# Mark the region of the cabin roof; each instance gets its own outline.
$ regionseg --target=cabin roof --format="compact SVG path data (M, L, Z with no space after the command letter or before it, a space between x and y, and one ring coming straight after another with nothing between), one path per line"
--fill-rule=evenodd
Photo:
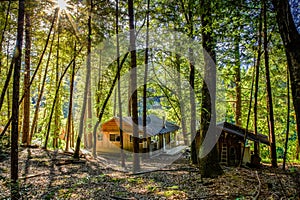
M217 124L217 127L222 129L225 132L239 136L241 139L244 138L246 131L246 129L231 123L227 122L222 122ZM260 142L267 145L270 145L269 141L267 136L258 133L256 136L253 131L248 130L247 133L247 139L252 140L250 141Z
M177 131L180 128L177 125L168 121L164 121L164 120L156 116L151 114L151 115L147 116L146 123L146 131L148 136L153 136L161 134L164 134ZM102 131L118 131L120 126L120 118L118 117L113 117L112 119L102 124ZM130 134L132 134L133 121L131 117L122 117L122 121L123 131L125 131ZM143 133L143 121L141 117L139 117L138 120L138 129L140 133Z

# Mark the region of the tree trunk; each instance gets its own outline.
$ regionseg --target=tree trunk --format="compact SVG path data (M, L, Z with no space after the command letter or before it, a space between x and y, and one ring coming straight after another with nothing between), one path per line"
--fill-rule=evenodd
M129 98L128 107L127 114L130 118L132 115L132 106L131 91L131 83L132 85L131 80L130 78L128 81L128 100Z
M194 62L192 56L193 53L191 49L189 49L190 57L190 72L189 76L190 92L190 96L191 116L191 122L190 126L191 136L191 159L193 164L197 164L198 162L198 152L200 148L199 143L200 140L199 139L200 135L196 131L196 112L195 95L194 91L195 85L195 68L193 62Z
M271 83L270 79L269 60L268 48L267 21L267 4L266 0L264 0L263 4L264 32L263 37L264 35L264 48L265 68L266 77L267 97L267 107L269 115L268 120L269 118L268 128L269 126L269 133L270 147L271 159L272 167L277 167L276 145L275 133L274 120L273 103L272 96Z
M22 139L22 143L27 145L29 144L30 136L29 137L30 129L30 63L31 43L31 18L30 20L31 11L30 2L26 3L28 4L25 13L25 62L24 83L24 103L23 110L24 108L23 119L23 128Z
M200 147L200 136L196 130L196 112L195 95L194 91L195 85L195 70L193 54L193 50L189 47L189 61L190 71L189 75L190 93L190 98L191 118L190 124L191 140L191 159L193 164L197 164L198 162L198 151ZM193 25L194 27L193 16L193 7L192 2L188 2L187 10L184 3L184 1L180 1L182 9L184 13L185 18L188 28L188 36L192 39L194 39L194 30Z
M75 140L75 135L74 124L74 120L72 115L71 120L71 136L70 141L71 139L70 144L71 142L70 147L73 148L74 148Z
M19 134L18 130L19 106L19 99L20 77L20 73L22 53L22 46L23 38L24 24L25 0L19 0L18 19L17 38L16 45L16 49L14 54L15 62L13 81L13 91L12 114L12 122L11 145L11 200L15 200L19 199L20 195L19 193L18 178L18 144Z
M58 92L56 96L56 99L54 107L54 125L53 144L53 148L56 149L58 148L58 139L60 128L60 119L59 121L60 115L60 89L58 88L59 84L59 76L60 72L59 67L59 59L60 41L60 36L59 29L60 25L58 20L57 37L57 44L56 61L55 86L56 87ZM51 120L49 120L49 124L51 124Z
M96 100L96 104L99 105L100 105L100 101L102 96L103 80L101 72L102 72L102 65L101 54L101 50L99 53L99 60L98 64L99 62L98 69L98 77L99 77L97 85ZM100 108L98 105L96 108L96 113L97 117L99 117L100 109Z
M117 68L118 90L118 104L119 116L120 122L119 120L120 126L120 130L119 128L120 136L120 145L121 163L122 167L126 168L125 163L125 157L123 147L124 141L123 130L122 107L121 94L120 75L121 70L120 61L120 54L119 35L119 2L120 1L116 0L116 30L117 48Z
M95 158L96 156L96 135L93 135L92 132L92 106L91 87L91 78L89 80L88 94L87 99L87 136L88 142L87 140L88 146L88 148L92 148L93 146L93 154ZM93 2L94 1L90 0L90 8L88 22L88 39L87 52L89 57L90 57L92 44L92 18ZM91 76L91 58L88 58L87 61L90 69L89 72L90 73L89 77L92 77ZM94 146L93 143L93 139L94 141Z
M234 43L235 59L235 81L236 89L235 87L236 92L236 96L235 115L235 121L236 125L241 126L242 124L241 118L242 114L242 109L241 90L241 79L240 64L241 66L240 59L240 50L239 46L240 42L240 36L237 36L235 39Z
M194 91L195 87L195 68L194 63L193 52L192 48L189 48L189 56L190 74L189 72L190 96L191 116L190 126L191 138L191 159L193 164L198 164L198 152L200 148L200 137L199 132L196 131L196 114L195 93ZM194 27L193 16L193 8L190 2L188 4L188 14L186 18L189 28L189 34L188 34L190 38L194 39L194 30L193 25Z
M145 149L143 144L143 153L147 154L149 152L150 148L150 144L149 140L147 136L147 132L146 128L147 124L147 84L148 74L149 56L149 47L148 49L149 43L149 18L150 4L150 0L147 0L147 6L146 25L146 42L145 47L146 45L145 52L145 58L144 62L145 66L144 78L143 93L143 141L146 145L146 147ZM145 157L147 157L146 155Z
M283 163L282 167L284 171L285 169L286 161L287 157L288 143L289 137L290 121L290 88L289 73L287 68L287 113L286 130L285 144L284 148Z
M285 49L287 59L287 63L289 68L291 86L294 109L296 114L296 121L298 140L298 144L300 147L300 51L298 50L300 45L300 35L297 30L294 22L292 16L288 0L272 0L275 9L279 30Z
M201 8L207 8L203 12L201 16L202 32L202 43L203 47L208 53L204 52L204 59L205 63L204 68L204 77L202 91L201 119L200 124L200 144L202 144L204 139L206 136L209 126L215 128L216 126L215 97L216 99L216 68L215 64L216 60L215 45L216 47L215 41L212 35L212 25L211 2L207 0L201 0ZM199 167L202 177L215 177L223 173L222 169L219 164L219 159L217 147L215 144L213 148L206 156L199 158Z
M89 9L88 30L87 52L86 72L86 76L85 89L83 98L83 102L81 114L80 121L79 131L77 140L74 154L74 158L80 159L79 158L79 154L81 138L83 134L84 124L84 120L86 112L86 109L89 97L88 98L89 92L90 83L91 69L91 54L90 56L91 50L91 15L92 9L91 11L92 5L92 0L90 0L89 3L90 8ZM97 152L93 152L93 154L95 153Z
M11 118L11 110L12 112L11 107L11 89L9 86L7 89L7 95L6 93L7 97L7 117L8 119ZM7 47L7 60L6 65L8 69L9 63L9 57L10 47L10 43L8 40L7 44L8 42ZM8 140L8 145L6 146L10 146L10 140ZM12 131L8 129L8 132ZM1 135L0 137L1 139Z
M256 77L255 82L254 101L254 134L258 134L257 123L257 110L258 100L259 82L259 75L260 69L259 71L261 61L261 57L262 51L261 52L262 40L262 16L263 12L261 8L260 18L259 19L258 38L258 47L257 54L258 54L256 66ZM258 142L255 142L254 145L254 154L255 156L259 156L259 147Z
M247 135L249 124L251 113L252 106L252 102L253 98L252 99L253 93L253 91L255 79L255 70L253 70L251 85L250 97L249 104L248 112L247 116L246 127L243 141L243 145L242 154L239 162L239 166L241 166L243 163L243 161L245 150L247 138ZM253 60L255 61L255 59ZM255 64L255 62L253 63Z
M73 99L74 81L75 76L76 58L76 43L75 41L74 50L74 60L72 69L71 74L71 78L70 83L71 81L70 90L69 104L68 115L67 122L66 139L66 144L65 151L68 152L69 150L71 135L71 125L72 115Z
M133 123L133 152L134 150L133 159L133 172L136 172L140 170L139 148L139 143L138 122L138 112L137 91L137 79L136 58L136 47L135 40L136 40L134 20L134 7L133 0L128 0L128 11L129 17L130 39L130 45L131 59L131 63L130 78L131 82L130 86L131 102L132 117Z

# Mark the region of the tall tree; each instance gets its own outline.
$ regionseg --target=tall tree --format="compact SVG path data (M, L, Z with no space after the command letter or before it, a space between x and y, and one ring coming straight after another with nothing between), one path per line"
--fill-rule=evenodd
M288 72L289 70L287 69L287 114L286 131L285 144L284 149L283 162L282 169L285 170L287 156L288 144L289 135L290 125L290 85L289 76L289 72Z
M239 35L234 38L235 63L235 83L236 87L235 89L236 94L235 113L235 123L240 126L242 125L241 119L242 115L242 106L241 87L241 72L240 67L241 63L240 58L240 47L239 49L240 41L240 35Z
M261 61L262 49L261 51L262 41L262 21L263 9L261 9L259 20L258 29L258 36L257 57L255 69L256 70L255 75L256 75L255 80L254 100L254 111L253 109L254 115L254 133L257 134L258 134L258 125L257 121L258 115L257 109L258 111L258 101L259 83L260 69ZM259 147L258 142L255 142L254 145L254 154L256 157L259 156Z
M298 144L300 147L300 86L299 88L300 82L300 53L299 49L300 45L300 35L293 20L293 18L288 0L272 0L275 10L280 34L284 44L288 67L289 69L291 86L293 103L296 116L296 122L298 138Z
M195 70L193 54L193 49L189 47L188 51L189 55L189 76L190 92L189 90L190 108L191 112L190 115L191 121L190 119L191 145L191 159L193 164L197 164L198 162L199 139L199 134L196 130L196 114L195 93L194 91L195 87ZM180 0L180 4L186 24L187 35L192 39L194 39L195 35L194 25L194 20L195 10L197 10L196 5L196 1L192 0L187 0L189 1ZM185 122L183 120L183 126L185 126Z
M116 18L116 31L117 53L117 72L118 86L117 90L118 94L118 101L119 119L120 120L119 122L120 130L119 128L120 138L120 147L121 159L121 163L122 167L125 167L125 163L124 146L123 126L123 122L122 115L123 117L122 110L121 91L120 74L121 70L120 59L120 50L119 31L119 2L120 1L116 0L116 14L115 12Z
M136 60L136 37L135 32L134 7L133 0L128 0L129 25L130 31L130 41L131 63L130 77L131 85L130 83L131 105L131 109L133 124L133 150L134 152L133 157L134 155L133 162L133 172L139 171L140 169L139 148L139 143L138 122L138 112L137 91L137 72L136 65L137 67Z
M92 106L91 87L91 79L88 79L89 83L87 100L87 125L88 131L87 129L88 146L89 148L93 147L93 154L95 158L96 156L96 144L97 138L96 134L92 135ZM90 69L91 67L91 60L90 56L92 47L92 18L93 4L93 0L90 0L90 4L88 22L88 37L87 52L89 57L87 60L87 66L88 64ZM89 69L89 73L91 73L91 69L90 71ZM89 75L91 78L91 74ZM94 140L94 144L93 146L93 142Z
M30 1L28 1L26 6L25 15L25 62L24 83L24 104L23 108L24 110L23 117L23 128L22 139L22 143L28 145L30 142L30 91L30 67L31 61L30 63L31 51L31 11L32 7Z
M87 52L86 71L86 76L84 94L80 120L79 131L76 143L74 155L74 158L79 159L79 154L81 139L83 134L84 124L84 119L86 114L86 110L88 98L88 93L90 85L91 67L91 45L91 35L90 29L89 29L87 41ZM92 0L90 0L88 4L89 6L89 21L92 20L90 19L92 10L91 11L92 5ZM89 26L92 24L88 23L88 27ZM95 153L97 152L93 152L93 154Z
M71 72L71 78L70 83L71 81L70 90L69 102L68 115L66 129L66 144L65 151L68 152L69 150L70 143L72 130L71 129L72 116L73 100L74 82L75 77L76 59L76 43L75 41L74 48L74 60Z
M267 23L267 0L263 0L263 10L264 26L263 31L264 45L263 43L264 49L265 70L266 80L267 100L267 108L269 116L268 115L269 123L268 121L269 133L270 147L271 159L272 167L277 167L276 145L275 133L274 120L274 115L273 106L272 93L270 77L269 60L268 40Z
M54 125L53 144L53 148L56 149L58 148L58 139L60 128L60 102L61 102L59 85L60 64L59 60L60 62L60 21L58 18L57 31L57 44L56 59L55 72L56 70L55 77L55 86L58 91L57 95L55 96L56 100L54 102L55 105L53 105L54 107ZM51 124L51 119L50 117L49 124L50 126Z
M149 47L148 49L149 43L149 20L150 4L150 0L147 0L147 5L146 24L146 42L145 47L146 45L145 52L145 58L144 62L145 66L144 78L143 93L143 132L144 144L146 144L146 148L143 147L145 151L144 153L148 153L150 149L150 145L151 139L147 137L147 132L146 128L147 124L147 84L148 74L149 56Z
M19 0L18 19L17 37L15 53L14 54L15 62L13 80L13 90L12 113L12 121L11 144L11 200L15 200L19 199L18 172L18 145L19 133L18 129L19 115L19 99L20 77L20 73L22 53L22 46L23 38L24 24L25 0Z
M216 59L215 46L216 48L215 38L213 38L212 27L213 22L212 13L212 5L211 1L207 0L201 0L201 6L202 10L201 19L202 28L201 32L202 38L202 45L205 51L204 54L204 62L205 60L204 69L204 78L202 88L202 99L201 110L200 133L200 144L202 144L210 125L214 129L216 126L216 112L215 108L216 88ZM219 164L219 159L217 147L215 144L211 151L205 156L199 160L199 166L200 172L203 177L214 177L223 173L222 169Z

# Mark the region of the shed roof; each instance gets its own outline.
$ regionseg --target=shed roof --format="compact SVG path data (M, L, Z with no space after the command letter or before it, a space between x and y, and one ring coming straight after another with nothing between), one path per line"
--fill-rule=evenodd
M241 127L234 124L232 124L228 122L222 122L217 124L217 127L220 128L225 132L239 136L240 138L244 138L246 131L246 129ZM247 133L247 139L252 140L250 141L260 142L267 145L270 145L268 138L268 137L262 134L259 134L255 135L253 131L248 130Z
M147 115L146 126L146 131L148 136L153 136L177 131L180 127L175 124L164 120L154 115L149 115L148 117ZM118 117L113 117L112 119L102 124L102 131L115 131L119 130L120 124L120 118ZM132 133L133 122L132 117L122 117L122 120L123 130L129 133L129 134L133 134ZM140 133L143 133L143 121L141 117L139 117L138 120L138 129Z

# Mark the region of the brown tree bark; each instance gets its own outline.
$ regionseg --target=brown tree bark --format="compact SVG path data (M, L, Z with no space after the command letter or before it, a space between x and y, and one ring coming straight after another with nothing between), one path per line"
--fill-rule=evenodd
M131 104L132 115L133 125L133 152L134 150L133 159L133 172L136 172L140 170L139 146L139 142L138 123L138 112L137 91L137 87L136 56L136 40L134 20L134 7L133 0L128 0L128 7L129 21L130 37L130 41L131 63L131 69L130 74L131 86L130 84Z
M88 33L87 52L86 72L86 76L84 93L82 107L81 114L80 118L79 131L75 148L74 157L74 158L79 159L80 142L82 137L83 133L84 124L83 124L86 113L86 109L88 102L88 94L90 85L91 73L91 45L91 29L92 28L88 27L89 31ZM89 13L88 26L92 25L91 24L90 19L91 21L91 8L92 0L90 0L89 3L90 7L89 9ZM95 153L97 152L93 152L95 158Z
M272 0L275 10L280 34L283 41L284 46L287 59L287 63L289 68L291 87L293 102L294 108L296 115L296 121L298 140L298 144L300 147L300 53L299 49L300 45L300 35L296 28L295 24L292 17L291 11L288 0Z
M74 60L71 74L71 78L70 83L71 81L70 90L69 105L68 114L66 130L66 144L65 151L68 152L69 150L70 143L71 137L70 138L72 130L71 129L72 115L73 99L74 81L75 77L76 59L76 43L75 41L74 50Z
M189 47L189 61L190 71L189 75L190 93L190 101L191 119L190 123L191 143L191 159L193 164L197 164L198 162L198 153L200 146L200 136L198 132L196 132L196 112L195 95L194 91L195 85L195 70L193 54L193 50ZM183 10L186 23L187 23L188 31L188 35L192 40L194 37L194 29L193 12L194 8L193 1L188 1L186 6L184 1L181 0L180 2L182 10Z
M259 82L260 68L261 62L261 58L262 52L261 48L262 44L262 20L263 10L261 9L260 17L259 20L258 37L257 62L255 67L256 73L255 83L254 98L254 111L253 109L254 115L254 134L258 134L257 121L257 110L258 100ZM255 142L254 145L254 154L255 156L259 156L259 149L258 142Z
M118 86L117 91L118 89L118 102L119 120L120 125L119 129L120 137L120 145L121 163L122 167L126 168L125 164L125 160L124 150L124 145L123 126L123 122L122 115L123 117L122 110L121 91L120 74L121 70L120 61L120 53L119 34L119 2L120 1L116 0L116 14L115 12L116 18L116 31L117 53L117 72Z
M287 69L287 116L286 127L286 131L285 144L284 149L283 162L282 169L285 170L287 156L288 144L289 137L290 121L290 87L289 72L288 72L289 70Z
M147 132L146 128L147 124L147 84L148 74L149 56L149 47L148 49L149 43L149 21L150 4L150 0L147 0L147 6L146 25L146 42L145 47L146 45L145 52L145 58L144 62L145 68L144 76L143 95L143 142L146 144L146 148L142 149L144 150L143 153L148 153L150 149L150 142L151 144L150 138L147 137ZM146 155L145 157L147 157Z
M211 30L212 23L211 2L208 0L201 0L201 7L205 9L201 15L202 35L202 43L203 47L206 52L204 52L204 59L205 63L204 68L204 77L202 89L201 119L200 124L200 145L206 136L209 126L216 128L216 113L215 109L216 87L216 69L215 62L216 64L215 40L212 35L212 28ZM219 164L217 145L214 145L213 149L205 156L199 160L199 167L202 177L215 177L223 173L222 169Z
M236 96L235 115L235 121L236 125L241 126L242 124L241 118L242 116L242 108L241 89L241 79L240 64L241 66L240 59L240 50L239 46L240 42L240 36L237 36L235 39L234 43L235 59L235 81L236 89L235 87Z
M88 85L89 85L88 89L87 98L87 135L88 143L87 141L88 147L88 148L92 148L93 146L93 154L95 158L96 156L96 146L97 136L92 134L92 106L91 87L91 78L88 81L89 81ZM87 52L89 55L90 57L92 45L92 18L93 2L94 1L90 0L90 8L88 22L88 39ZM90 66L88 67L91 68L91 58L89 58L86 60L90 63L86 63ZM91 73L91 69L90 71L89 69L89 73ZM92 74L88 75L91 77L91 75ZM94 140L94 145L93 143Z
M31 40L31 11L30 2L28 2L26 6L27 6L25 12L25 62L24 83L24 95L23 116L23 128L22 139L22 143L28 145L30 142L30 66Z
M59 121L60 115L60 101L61 103L60 96L60 89L58 88L59 86L59 75L60 73L59 66L60 40L60 27L59 22L58 20L57 36L57 40L56 59L56 64L55 71L56 69L55 78L55 87L56 87L58 92L55 98L56 98L56 101L54 103L54 126L53 137L53 141L52 145L54 149L57 149L58 147L58 140L60 128L60 119ZM49 120L49 124L51 127L51 120Z
M12 113L12 121L11 144L11 200L15 200L19 199L20 195L19 193L18 178L18 145L19 135L18 126L19 118L19 100L20 78L20 73L22 53L22 46L23 38L24 24L25 0L19 0L18 19L17 37L15 53L14 54L15 62L13 80L13 90Z
M264 44L264 50L265 70L266 79L267 99L267 108L269 116L268 115L269 123L268 121L269 132L270 150L272 167L277 167L276 145L274 121L273 100L272 99L272 91L270 78L269 61L268 43L267 22L267 4L266 0L264 0L263 3L263 10L264 26L263 30Z

